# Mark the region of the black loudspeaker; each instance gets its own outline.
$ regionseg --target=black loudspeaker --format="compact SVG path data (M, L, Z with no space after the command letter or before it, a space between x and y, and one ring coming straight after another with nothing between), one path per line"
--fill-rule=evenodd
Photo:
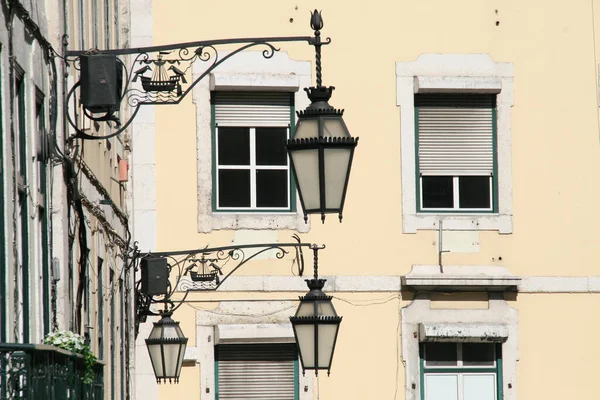
M149 296L158 295L163 295L167 293L168 287L168 280L169 276L167 264L167 260L164 258L143 258L141 261L141 292Z
M115 55L98 54L96 55L84 55L80 56L81 71L81 100L84 107L90 111L95 113L100 112L112 112L117 110L121 99L122 85L122 67Z

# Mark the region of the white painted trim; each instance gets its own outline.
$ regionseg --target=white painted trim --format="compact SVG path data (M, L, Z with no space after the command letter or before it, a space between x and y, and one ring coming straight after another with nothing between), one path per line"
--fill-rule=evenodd
M503 373L503 386L504 400L517 400L517 390L516 373L518 357L519 321L518 311L510 307L500 294L490 294L489 308L484 310L474 309L455 310L441 309L431 309L431 301L424 292L416 296L415 300L401 311L402 325L401 337L402 345L402 356L405 367L405 400L420 400L420 391L419 350L419 335L421 326L441 326L454 327L455 329L452 333L457 342L468 340L468 336L477 333L473 330L474 326L486 327L501 326L505 328L496 329L496 333L500 335L506 335L506 340L502 345ZM506 332L500 332L506 328Z
M402 278L402 283L403 287L409 287L414 290L445 291L451 290L454 291L458 290L475 291L481 290L488 291L499 291L514 290L521 283L521 278L511 274L506 267L500 266L442 266L414 265L410 273Z
M600 276L584 276L576 277L554 276L539 276L519 277L514 275L478 277L469 274L462 277L449 277L453 279L461 280L460 285L470 284L474 286L497 285L508 285L513 286L518 281L517 289L519 293L600 293ZM232 276L219 288L219 292L287 292L305 294L308 290L302 277L285 276ZM322 276L327 280L324 291L330 294L355 292L359 293L372 292L400 292L402 288L402 280L411 274L403 276L399 275L355 276ZM443 291L455 291L454 283L447 281ZM178 287L179 291L190 289L194 286L187 286L183 282ZM456 268L472 268L470 267L444 266L445 270ZM438 285L444 285L444 279L434 282ZM497 266L482 266L474 268L497 268ZM439 270L439 266L427 266Z
M303 109L308 106L308 99L303 91L297 91L301 87L309 87L311 82L310 62L291 60L286 52L276 52L272 58L265 59L262 52L253 52L249 51L240 53L225 62L210 74L210 79L201 80L193 90L193 101L196 107L197 135L198 201L198 232L208 233L213 230L234 229L265 229L274 230L289 229L301 232L308 232L310 225L304 222L299 198L296 205L297 213L235 213L213 212L212 207L213 188L212 181L212 146L210 90L265 90L296 92L295 99L295 109ZM204 72L202 63L195 63L194 68L194 79ZM222 57L228 53L223 52L218 55Z
M422 342L479 342L505 342L508 338L509 332L508 327L504 324L500 324L486 323L482 324L456 323L431 323L428 322L419 324L419 340Z
M396 62L396 73L397 103L400 109L402 176L403 233L415 233L419 230L437 230L441 219L443 219L444 228L450 230L496 230L502 233L512 233L511 127L511 108L513 104L513 65L509 63L496 63L487 54L422 54L415 62ZM414 93L446 92L497 93L497 122L498 198L499 210L498 214L470 214L466 215L421 213L417 213L416 205Z
M273 300L262 302L247 302L243 301L222 303L215 309L207 310L197 310L196 315L196 325L197 361L200 366L202 400L215 400L214 345L221 343L245 343L286 342L293 341L293 333L289 319L296 305L295 302ZM313 375L309 373L304 376L299 371L299 400L313 400Z

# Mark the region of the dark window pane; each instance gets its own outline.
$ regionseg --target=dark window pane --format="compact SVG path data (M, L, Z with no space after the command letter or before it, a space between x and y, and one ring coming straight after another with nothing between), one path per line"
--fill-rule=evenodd
M220 127L218 130L218 161L219 165L250 165L250 149L249 128L239 127Z
M495 355L494 348L495 345L491 343L463 343L462 349L463 355L463 366L494 366Z
M250 207L250 170L224 170L222 169L218 171L219 187L219 198L218 207Z
M274 128L256 128L256 165L287 165L287 153L285 147L285 139L287 139L287 128L276 127Z
M491 176L461 176L459 179L459 208L491 208L490 183Z
M422 197L423 201L422 208L453 208L453 177L449 176L422 176Z
M257 170L257 179L256 183L257 189L257 207L288 207L288 170Z
M450 343L436 342L434 343L426 343L425 348L425 360L427 366L457 366L457 343Z

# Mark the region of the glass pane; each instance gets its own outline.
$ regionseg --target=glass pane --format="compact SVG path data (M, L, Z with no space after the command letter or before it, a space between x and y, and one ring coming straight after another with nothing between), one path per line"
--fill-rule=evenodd
M333 352L339 326L335 324L321 324L318 328L318 339L319 343L318 352L318 363L319 367L329 367Z
M348 137L350 136L341 118L329 118L323 120L323 137Z
M293 139L299 139L314 138L318 137L318 120L314 119L299 119L296 128Z
M287 170L257 170L256 175L256 191L257 207L288 207L288 174Z
M491 176L461 176L459 179L459 208L482 208L487 209L491 208L490 184Z
M303 150L294 151L291 155L298 188L301 194L305 209L310 210L320 209L320 181L319 176L318 153L317 149Z
M421 178L422 184L422 208L454 208L453 191L453 176L424 176Z
M315 366L315 356L314 352L315 336L314 325L310 324L299 324L295 326L295 334L296 332L298 346L303 363L304 368L311 368Z
M352 150L347 148L340 149L324 149L325 181L326 208L331 209L337 209L341 208L348 170Z
M442 343L426 343L425 348L425 360L426 366L457 366L457 343Z
M241 127L219 127L217 131L218 133L218 165L250 165L250 147L249 128Z
M287 152L285 146L285 141L287 138L287 128L279 127L272 128L256 128L256 165L278 165L283 166L287 165Z
M463 374L463 392L464 390L463 400L496 400L496 378L495 374Z
M218 195L218 207L250 207L250 170L224 170L222 169L218 171L219 186Z
M425 400L458 400L458 375L441 375L425 374Z
M462 347L463 363L464 366L491 366L495 365L495 357L494 344L490 343L463 343Z

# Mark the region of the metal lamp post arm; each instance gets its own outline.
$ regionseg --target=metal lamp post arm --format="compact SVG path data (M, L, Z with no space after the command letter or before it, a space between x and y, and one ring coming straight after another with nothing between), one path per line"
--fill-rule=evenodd
M142 105L167 105L179 104L197 84L221 64L239 53L253 47L262 46L267 47L262 52L263 58L270 59L279 49L273 44L280 43L305 42L315 47L316 54L317 86L321 85L322 78L321 59L321 47L330 43L331 39L321 41L320 32L322 25L320 13L315 10L311 15L311 26L314 30L314 36L261 37L257 38L240 38L209 40L145 47L118 49L82 51L65 50L65 61L76 69L81 69L80 57L98 54L115 56L125 71L124 84L120 94L120 101L126 101L133 110L127 121L123 123L114 115L118 110L118 105L113 110L110 106L102 117L92 115L84 108L82 117L98 122L115 122L115 130L104 136L94 136L83 131L76 123L77 119L71 116L71 112L75 113L76 107L71 110L67 107L67 120L75 132L75 138L95 140L107 139L122 133L131 123ZM189 71L197 60L204 62L211 62L197 78L187 83L186 74L189 80ZM67 105L81 84L81 79L70 89L65 100ZM241 45L223 56L219 56L219 48L230 45ZM129 69L118 56L136 55ZM152 72L152 78L143 75ZM82 79L88 79L85 75Z
M158 316L162 314L151 310L152 304L163 304L163 310L172 312L179 308L185 302L190 292L199 292L216 291L231 276L250 261L269 251L276 251L275 258L282 259L289 254L289 249L295 249L295 256L292 263L297 264L297 274L302 277L304 270L304 260L302 248L311 248L314 253L315 279L317 275L318 250L326 247L314 244L301 242L300 237L293 235L296 242L236 245L188 250L161 252L151 252L143 254L134 247L132 264L137 272L141 267L141 261L146 258L151 259L161 258L166 259L167 276L167 289L164 294L156 295L149 295L143 292L141 281L136 283L136 326L145 321L148 315ZM174 272L178 273L172 285L168 277ZM184 293L181 299L173 299L176 292ZM252 250L251 254L244 252L244 250Z

